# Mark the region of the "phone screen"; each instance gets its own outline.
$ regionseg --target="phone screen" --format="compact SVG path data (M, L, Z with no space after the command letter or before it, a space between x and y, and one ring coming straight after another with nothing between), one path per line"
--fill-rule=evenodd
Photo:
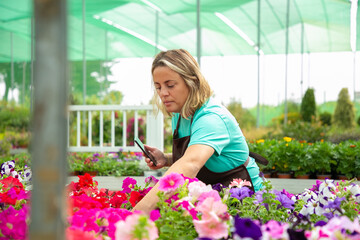
M135 137L134 140L134 141L139 147L148 158L153 162L154 166L156 166L156 161L152 155L145 149L144 145L139 138Z

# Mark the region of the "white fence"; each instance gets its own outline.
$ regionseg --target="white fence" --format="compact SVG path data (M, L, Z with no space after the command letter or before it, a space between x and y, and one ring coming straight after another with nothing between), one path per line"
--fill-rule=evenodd
M130 141L127 130L129 122L128 116L134 116L133 136L138 137L140 124L145 124L146 132L146 138L144 141L145 144L156 147L162 151L164 147L164 124L162 112L159 112L155 117L152 105L136 106L106 105L70 105L68 108L68 152L117 152L120 148L123 151L133 151L138 152L141 150L136 146L132 145L128 147L127 142ZM93 145L93 121L95 115L98 116L99 126L99 145ZM110 121L111 125L110 130L110 142L104 142L104 121ZM122 123L122 132L118 137L115 133L115 129L116 121ZM87 141L87 146L82 146L81 141L82 138L81 133L87 130L87 134L83 133L84 136ZM140 117L138 112L145 113L146 116L143 123L139 122ZM115 146L115 138L122 138L122 146ZM71 141L74 137L76 133L76 143L71 145ZM122 120L116 120L116 116L122 116ZM134 142L132 138L130 142Z

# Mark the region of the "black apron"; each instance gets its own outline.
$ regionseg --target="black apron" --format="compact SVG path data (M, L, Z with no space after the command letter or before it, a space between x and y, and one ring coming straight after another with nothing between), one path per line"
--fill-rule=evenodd
M246 168L249 161L249 157L245 163L233 169L223 172L218 173L209 170L205 165L201 168L196 177L201 181L207 184L215 184L220 183L227 187L229 186L233 179L238 178L249 181L251 184L250 190L255 191L249 173ZM181 158L184 154L187 148L190 141L190 136L179 138L178 135L178 130L180 123L181 116L180 114L177 124L176 128L173 134L173 150L172 154L173 158L173 162L174 162ZM190 126L191 126L193 119L192 117Z

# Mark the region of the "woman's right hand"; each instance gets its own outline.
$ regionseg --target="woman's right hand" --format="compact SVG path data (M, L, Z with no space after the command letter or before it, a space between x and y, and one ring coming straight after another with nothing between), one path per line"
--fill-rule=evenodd
M166 156L165 156L163 152L156 148L148 146L149 145L144 145L145 149L153 156L156 161L156 167L153 163L149 158L145 157L145 162L146 162L150 169L154 170L162 168L162 167L166 166L167 162Z

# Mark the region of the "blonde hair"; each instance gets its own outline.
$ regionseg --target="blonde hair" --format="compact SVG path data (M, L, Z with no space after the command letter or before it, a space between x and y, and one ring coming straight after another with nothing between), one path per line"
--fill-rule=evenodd
M157 67L164 66L168 67L172 70L179 74L185 82L189 89L189 95L180 113L182 117L187 118L195 113L196 110L201 107L212 94L212 91L208 83L202 74L200 68L198 64L191 54L187 51L183 49L175 49L161 52L156 55L154 60L152 64L152 68L151 70L152 74ZM153 102L164 115L172 116L172 113L168 112L165 107L155 89L154 90Z

